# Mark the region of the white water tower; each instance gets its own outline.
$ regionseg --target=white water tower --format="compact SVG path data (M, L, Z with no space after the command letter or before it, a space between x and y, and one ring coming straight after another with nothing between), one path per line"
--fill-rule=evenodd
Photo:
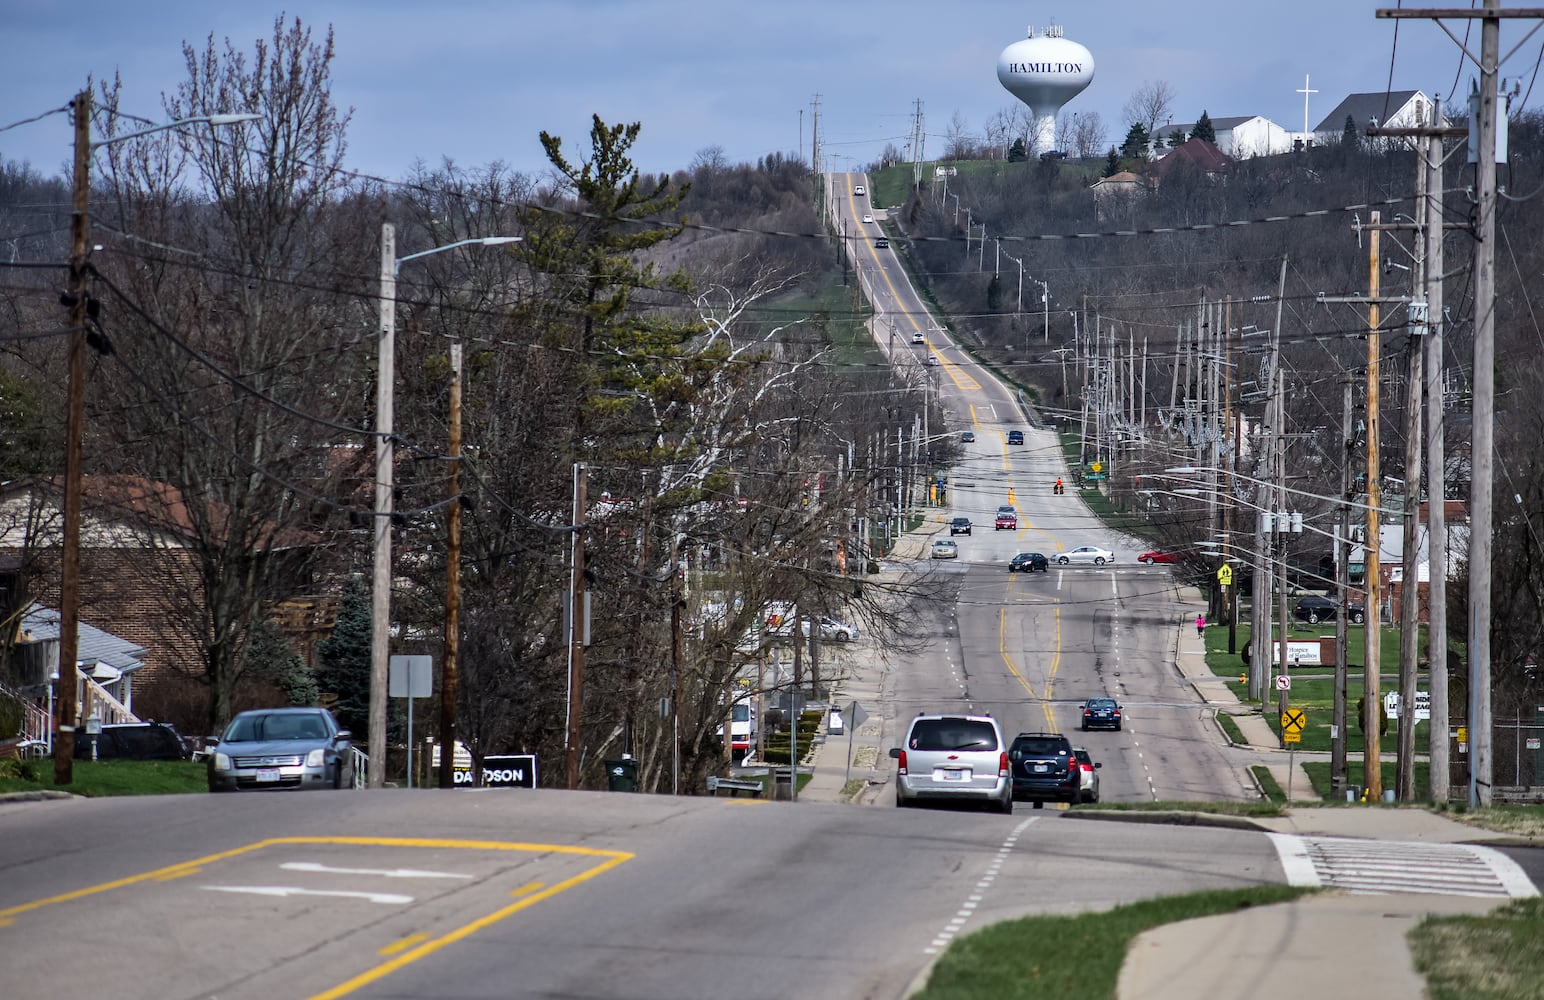
M1038 38L1032 25L1028 30L1028 37L1006 47L998 57L997 76L1002 85L1029 108L1034 119L1033 149L1043 153L1055 149L1056 118L1062 107L1089 86L1094 76L1094 59L1083 45L1064 38L1059 25L1042 28Z

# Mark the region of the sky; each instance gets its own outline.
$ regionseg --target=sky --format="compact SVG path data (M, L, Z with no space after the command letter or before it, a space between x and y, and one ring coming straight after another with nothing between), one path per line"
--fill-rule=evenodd
M1375 19L1377 4L1351 0L1116 0L1021 4L982 0L774 0L290 0L284 6L214 0L0 0L0 128L64 105L89 80L122 76L125 111L162 121L161 98L184 78L183 42L201 49L210 36L249 54L282 14L312 27L317 41L334 30L333 101L352 112L346 166L374 176L398 180L419 160L434 168L447 158L466 170L495 163L538 176L548 168L538 138L543 130L561 137L571 158L586 154L591 117L643 125L632 159L645 173L685 169L703 149L718 146L730 163L751 163L772 152L808 157L817 100L827 169L858 169L877 160L887 144L904 149L916 101L922 102L929 155L940 152L956 114L977 134L990 116L1017 103L995 78L997 56L1033 26L1056 24L1094 55L1095 79L1064 111L1098 112L1116 145L1127 131L1122 108L1139 87L1162 80L1175 94L1174 121L1260 114L1295 132L1303 127L1305 77L1313 126L1348 93L1417 89L1461 101L1474 75L1457 45L1433 21ZM0 158L26 161L45 175L66 175L72 133L66 116L57 115L0 132ZM1540 49L1537 37L1504 66L1503 75L1527 87ZM1503 54L1524 38L1527 22L1506 21L1501 29ZM1468 22L1448 24L1461 39Z

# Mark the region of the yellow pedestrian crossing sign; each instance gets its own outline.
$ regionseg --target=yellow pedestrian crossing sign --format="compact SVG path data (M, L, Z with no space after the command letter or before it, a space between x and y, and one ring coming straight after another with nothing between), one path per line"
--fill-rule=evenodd
M1090 463L1089 467L1092 472L1097 473L1101 472L1103 467L1101 462L1096 460Z
M1219 568L1217 572L1217 579L1219 584L1224 587L1231 586L1233 581L1233 571L1230 564L1224 563Z

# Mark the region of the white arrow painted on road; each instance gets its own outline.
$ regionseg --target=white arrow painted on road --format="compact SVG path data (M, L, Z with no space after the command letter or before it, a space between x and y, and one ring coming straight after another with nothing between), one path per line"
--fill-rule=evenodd
M362 869L333 867L313 862L289 862L279 865L282 870L316 873L380 876L390 878L416 878L471 879L472 875L466 874L407 869Z
M413 902L413 897L395 894L333 890L319 890L282 886L202 886L205 890L279 897L300 896L337 897L361 899L380 904L401 905Z

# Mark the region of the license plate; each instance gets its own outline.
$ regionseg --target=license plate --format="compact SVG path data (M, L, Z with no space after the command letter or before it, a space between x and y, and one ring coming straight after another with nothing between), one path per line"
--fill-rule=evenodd
M1035 764L1034 769L1035 773L1047 773L1049 770L1049 765L1045 764Z
M958 770L937 769L934 773L934 779L947 782L960 782L970 780L972 773L970 769Z
M268 782L277 782L281 780L281 772L277 769L258 769L256 776L256 780L261 783Z

